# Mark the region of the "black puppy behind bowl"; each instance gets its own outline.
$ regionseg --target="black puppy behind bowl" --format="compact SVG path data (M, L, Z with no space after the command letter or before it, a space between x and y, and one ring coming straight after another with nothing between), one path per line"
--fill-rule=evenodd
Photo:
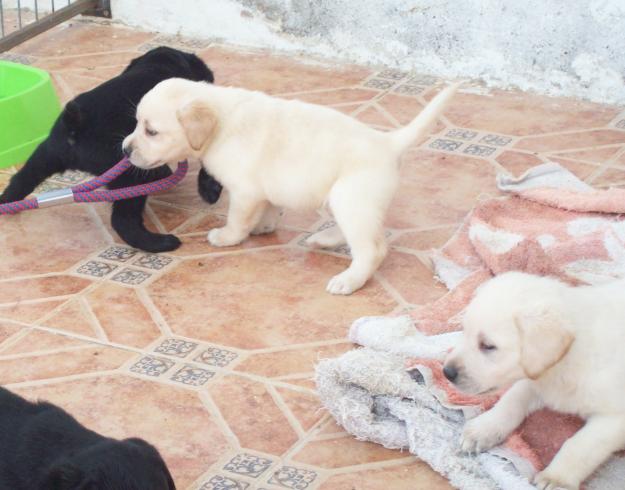
M135 109L142 97L159 82L169 78L176 77L213 83L213 74L203 61L195 55L167 47L158 47L133 60L121 74L68 102L62 113L55 123L48 138L41 143L26 163L13 177L0 198L0 204L22 200L42 182L53 174L67 170L80 170L96 175L100 175L117 163L123 157L121 145L123 138L135 129ZM146 196L115 202L112 207L111 223L114 229L125 242L134 247L153 253L174 250L180 246L180 240L173 235L149 232L144 225L142 214L146 201ZM163 178L171 174L169 167L164 166L148 171L128 171L107 186L112 189L147 183ZM200 195L211 204L218 200L222 186L201 168L198 178L198 187Z

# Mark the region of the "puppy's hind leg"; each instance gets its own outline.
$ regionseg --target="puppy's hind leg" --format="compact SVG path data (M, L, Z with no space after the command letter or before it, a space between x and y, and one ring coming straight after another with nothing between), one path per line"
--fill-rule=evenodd
M268 204L259 221L251 232L252 235L257 235L266 234L274 232L280 219L283 214L282 208L278 207Z
M260 221L269 203L263 200L239 195L231 194L227 222L224 227L212 229L208 234L207 238L211 245L218 247L232 246L237 245L247 238Z
M352 261L348 269L333 277L327 285L327 291L333 294L339 294L348 295L362 287L373 274L386 255L387 247L383 232L383 219L392 193L384 192L384 188L375 188L375 183L369 178L354 177L338 181L331 190L329 201L329 205L351 251Z

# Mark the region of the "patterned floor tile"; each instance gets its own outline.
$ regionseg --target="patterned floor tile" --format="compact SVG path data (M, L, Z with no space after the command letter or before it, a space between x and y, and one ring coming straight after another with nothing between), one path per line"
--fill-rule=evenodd
M183 340L179 339L169 338L171 339L166 339L159 345L154 349L154 352L173 356L181 358L187 357L198 345L198 343Z
M364 86L381 90L386 90L392 87L396 82L388 80L373 78L375 79L371 79L364 83Z
M174 260L170 257L154 254L142 254L138 259L133 262L133 265L149 269L156 270L160 270L170 264Z
M491 134L487 134L480 139L480 142L485 143L489 145L504 146L509 144L512 140L512 138L504 136L497 135Z
M434 149L438 149L448 151L454 151L458 149L463 144L457 141L446 139L436 139L430 143L429 147Z
M488 156L495 152L496 148L483 145L471 144L466 147L463 151L463 153L471 155L482 156Z
M296 468L289 466L283 466L276 471L271 477L268 482L285 488L301 490L307 489L315 480L317 476L316 472L309 470Z
M237 353L224 349L209 347L202 351L199 355L194 358L195 362L200 362L212 366L223 367L227 366L238 357Z
M200 490L245 490L251 487L249 483L223 476L219 475L215 475L207 482L203 484L200 488Z
M115 270L119 266L103 262L91 260L75 269L77 273L95 277L101 278L106 276Z
M97 256L103 259L119 262L126 262L135 256L139 252L135 249L121 246L111 246Z
M465 140L472 140L476 137L478 133L474 131L458 128L454 128L449 130L445 134L445 136L452 138L460 139Z
M185 366L171 376L171 380L180 383L191 386L202 386L214 376L214 372L204 369L191 366Z
M114 275L111 279L113 281L129 285L138 285L142 283L150 277L151 277L151 274L140 270L125 268L119 272Z
M129 368L131 372L153 377L159 377L173 367L175 363L169 359L159 358L151 356L145 356Z
M272 460L251 454L242 453L237 455L228 462L223 468L225 470L237 474L247 476L252 478L256 478L260 476L269 469L273 462Z

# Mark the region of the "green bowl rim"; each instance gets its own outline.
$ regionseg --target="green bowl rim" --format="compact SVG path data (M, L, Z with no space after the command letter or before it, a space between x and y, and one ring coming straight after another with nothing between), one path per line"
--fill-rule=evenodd
M40 77L40 81L37 83L19 92L6 96L1 99L2 103L9 101L12 99L19 97L48 83L51 79L50 75L47 71L34 67L22 64L4 60L0 60L0 68L4 65L12 66L22 70L27 71L34 73Z

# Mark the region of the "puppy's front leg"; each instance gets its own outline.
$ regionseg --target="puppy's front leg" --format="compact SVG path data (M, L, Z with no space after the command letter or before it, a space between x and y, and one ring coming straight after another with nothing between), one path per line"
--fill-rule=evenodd
M552 461L545 470L537 474L534 479L535 485L541 490L560 488L571 490L577 490L582 482L586 479L604 462L615 452L625 448L625 415L596 415L591 417L583 428L564 443Z
M501 398L494 407L466 423L462 437L462 451L471 453L483 451L495 446L504 441L510 433L520 425L529 413L542 407L543 403L537 394L530 380L521 380L514 384Z
M208 240L214 247L222 247L238 245L245 239L259 222L268 204L268 202L239 195L231 194L227 222L224 227L212 229L208 234Z

